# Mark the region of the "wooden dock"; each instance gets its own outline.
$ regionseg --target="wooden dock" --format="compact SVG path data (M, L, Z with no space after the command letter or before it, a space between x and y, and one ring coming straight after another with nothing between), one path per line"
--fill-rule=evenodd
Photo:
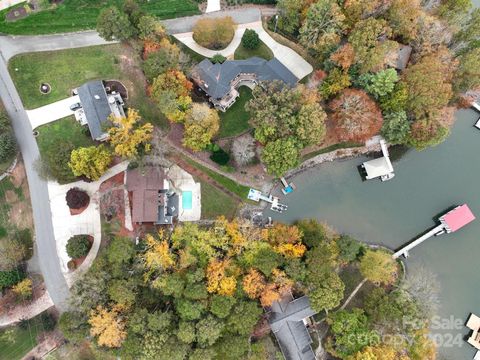
M409 243L393 254L393 258L396 259L403 255L407 259L409 255L409 251L429 238L433 236L438 235L445 233L445 226L444 224L440 224L423 235L417 239Z

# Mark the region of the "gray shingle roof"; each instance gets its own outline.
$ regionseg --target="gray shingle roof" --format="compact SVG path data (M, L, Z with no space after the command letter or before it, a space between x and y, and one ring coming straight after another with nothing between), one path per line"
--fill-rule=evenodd
M78 88L78 93L82 107L83 107L85 115L92 138L97 140L103 137L104 133L102 129L102 124L106 122L111 113L110 107L108 103L107 95L102 81L98 80L94 81L91 81L84 84Z
M269 314L269 321L271 329L276 337L283 354L287 360L315 360L315 356L311 346L312 341L307 329L302 320L317 314L310 306L308 297L304 296L295 300L292 298L286 298L281 301L274 303Z
M256 57L245 60L228 60L221 64L217 63L213 64L209 59L205 59L196 66L192 72L192 77L199 82L201 81L200 85L206 93L216 100L222 98L231 90L230 83L239 73L253 73L257 75L258 81L267 81L280 80L289 85L295 85L298 80L292 72L281 63L278 59L274 58L269 61Z

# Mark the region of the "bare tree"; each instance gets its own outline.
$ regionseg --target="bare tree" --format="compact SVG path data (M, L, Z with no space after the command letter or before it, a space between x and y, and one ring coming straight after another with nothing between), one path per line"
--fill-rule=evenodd
M432 316L437 312L440 302L439 298L440 284L435 273L423 266L419 266L418 268L411 270L402 285L402 289L413 299L424 313L426 316Z
M250 134L245 134L235 139L232 145L232 154L234 158L237 165L241 167L241 166L245 166L251 163L255 157L255 141Z
M149 154L145 156L142 160L142 165L146 165L164 167L171 167L171 161L167 157L170 151L170 147L164 138L165 136L160 129L156 129L153 134L153 137L151 141L151 150Z

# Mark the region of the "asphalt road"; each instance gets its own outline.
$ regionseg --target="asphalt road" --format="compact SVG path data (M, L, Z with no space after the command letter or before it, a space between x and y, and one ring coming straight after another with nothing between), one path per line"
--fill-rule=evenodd
M30 190L35 230L35 239L40 268L48 291L54 303L59 310L66 310L68 306L69 289L61 270L57 254L52 222L52 218L49 201L48 189L46 181L39 177L34 167L34 163L40 156L37 144L32 134L32 130L22 103L8 71L7 66L8 59L17 54L27 52L37 51L56 50L94 45L105 44L104 40L100 38L96 32L91 31L77 33L42 36L0 36L0 97L12 122L17 141L24 160Z

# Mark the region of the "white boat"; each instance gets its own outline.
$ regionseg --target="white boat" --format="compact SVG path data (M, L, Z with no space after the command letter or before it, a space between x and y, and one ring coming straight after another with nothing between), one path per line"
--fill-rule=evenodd
M480 117L475 124L474 126L478 129L480 129Z

